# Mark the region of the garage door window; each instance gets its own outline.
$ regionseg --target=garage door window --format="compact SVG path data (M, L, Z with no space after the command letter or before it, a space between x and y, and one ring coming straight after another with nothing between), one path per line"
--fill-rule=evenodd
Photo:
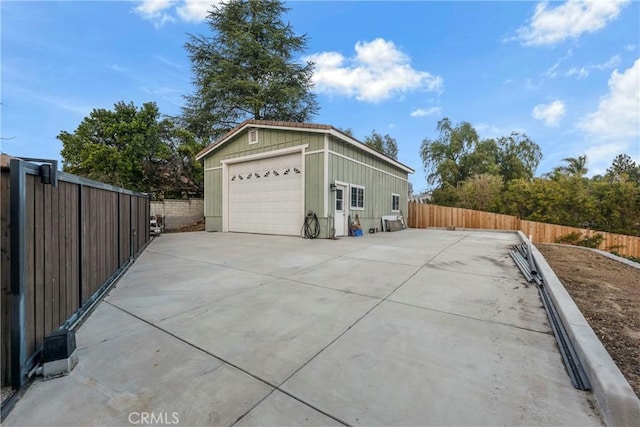
M364 201L365 189L364 187L352 185L351 188L351 193L350 206L352 210L364 210Z

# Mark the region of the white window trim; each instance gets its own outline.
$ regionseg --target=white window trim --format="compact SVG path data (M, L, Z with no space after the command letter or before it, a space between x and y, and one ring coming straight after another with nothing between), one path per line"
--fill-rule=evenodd
M365 210L366 202L366 188L363 186L354 184L350 184L349 189L349 206L350 210L364 211ZM352 197L352 188L358 188L363 190L363 206L361 207L354 207L353 204L354 201Z
M391 211L394 212L399 212L400 210L400 195L396 193L392 193L392 204ZM398 209L394 210L393 207L393 199L394 197L398 197Z
M323 159L323 173L324 189L323 187L324 195L324 207L323 211L325 219L327 216L328 218L330 198L329 195L330 191L329 180L329 160L328 153L329 141L329 137L327 133L324 136ZM345 208L344 203L344 197L343 200L343 209ZM331 209L331 210L335 210L335 206Z
M254 145L258 143L259 141L259 134L258 129L254 129L249 129L248 134L247 132L248 140L248 145ZM252 134L255 134L255 140L253 143L252 140Z

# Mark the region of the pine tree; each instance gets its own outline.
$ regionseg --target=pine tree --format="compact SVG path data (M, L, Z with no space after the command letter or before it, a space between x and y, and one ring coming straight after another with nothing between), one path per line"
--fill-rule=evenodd
M183 116L191 131L199 138L209 140L216 138L246 119L272 120L302 122L308 121L319 111L315 96L311 91L313 64L309 62L300 62L299 58L304 52L307 42L307 36L296 36L290 24L283 21L282 15L288 10L281 1L267 0L231 0L214 7L206 19L213 37L191 35L185 46L192 64L194 93L186 98L186 105L183 109Z

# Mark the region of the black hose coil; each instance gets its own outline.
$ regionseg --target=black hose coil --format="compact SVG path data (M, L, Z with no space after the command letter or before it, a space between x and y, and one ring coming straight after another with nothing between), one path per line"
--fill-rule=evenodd
M313 211L308 211L301 231L301 237L309 239L314 239L318 237L320 233L320 224L317 216Z

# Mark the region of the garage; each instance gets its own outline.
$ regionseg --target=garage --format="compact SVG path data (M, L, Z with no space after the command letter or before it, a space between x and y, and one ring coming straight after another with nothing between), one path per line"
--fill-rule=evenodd
M329 125L248 119L199 152L195 159L202 161L204 169L205 203L204 209L206 230L212 232L235 232L286 235L307 235L301 231L307 217L316 237L327 238L348 236L352 226L365 230L382 229L383 216L396 218L407 211L408 189L408 176L413 169L375 150L340 130Z
M227 179L228 191L228 231L269 234L299 235L304 215L303 192L304 184L301 152L297 153L234 163L228 165Z

